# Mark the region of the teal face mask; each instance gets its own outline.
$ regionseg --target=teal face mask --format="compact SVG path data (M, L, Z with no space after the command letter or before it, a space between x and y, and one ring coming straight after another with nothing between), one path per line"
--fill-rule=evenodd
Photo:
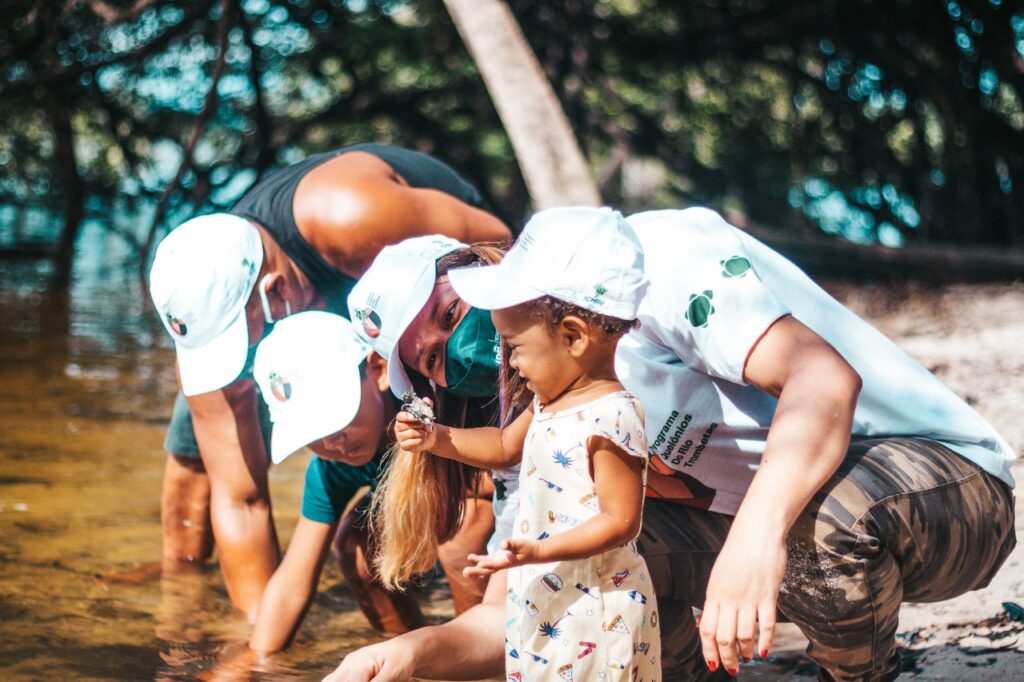
M446 345L445 377L448 385L446 389L461 397L492 397L497 394L499 338L488 311L470 307L459 324L450 336Z

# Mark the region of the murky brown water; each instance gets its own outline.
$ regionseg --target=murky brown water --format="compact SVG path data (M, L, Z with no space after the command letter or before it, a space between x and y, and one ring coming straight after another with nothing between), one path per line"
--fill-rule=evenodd
M154 563L160 558L159 494L164 461L161 442L175 384L170 343L148 305L148 298L115 238L86 233L70 291L47 291L48 265L39 263L0 261L0 585L0 680L74 679L317 679L334 667L346 651L378 638L358 611L337 570L328 564L315 602L293 647L261 671L225 669L221 663L247 639L248 625L232 609L215 566L190 575L160 578L157 574L131 581L110 581L108 576ZM277 527L286 542L297 518L306 456L295 456L271 474ZM428 608L437 619L447 613L451 604L441 600Z

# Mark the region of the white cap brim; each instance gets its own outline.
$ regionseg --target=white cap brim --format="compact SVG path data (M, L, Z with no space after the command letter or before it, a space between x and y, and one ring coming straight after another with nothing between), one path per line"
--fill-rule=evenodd
M401 360L396 346L388 360L388 372L389 386L393 395L399 399L403 399L405 394L410 393L416 393L407 372L406 372Z
M400 357L399 348L401 338L412 322L421 312L429 299L436 284L435 266L425 269L407 299L406 314L391 333L395 341L387 358L389 385L393 395L401 399L405 393L415 393L414 388L411 380ZM450 250L454 250L460 246L455 246Z
M399 342L413 320L421 313L436 284L438 259L459 249L467 248L466 244L441 235L427 235L411 238L383 248L369 268L354 286L347 301L351 319L363 321L361 333L367 341L389 364L389 379L392 392L399 397L412 390L412 384L400 358ZM368 328L365 316L376 313L376 328Z
M274 422L271 437L271 460L276 464L281 462L299 450L316 441L331 435L347 427L357 414L361 400L361 381L358 368L354 366L353 371L346 373L331 385L331 394L322 396L310 395L307 401L290 406L286 417Z
M249 347L249 335L244 306L225 330L208 343L200 347L188 348L176 343L179 374L184 395L193 396L221 389L235 381L244 369Z
M473 307L485 310L493 310L509 308L544 296L545 292L524 283L508 274L500 265L468 267L450 270L448 274L452 286L461 299Z

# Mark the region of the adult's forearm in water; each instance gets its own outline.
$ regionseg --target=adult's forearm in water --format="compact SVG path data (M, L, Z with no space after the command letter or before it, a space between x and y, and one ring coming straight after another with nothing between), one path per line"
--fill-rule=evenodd
M272 521L267 476L267 462L257 411L257 397L252 381L240 380L222 390L188 398L196 436L211 486L211 520L220 565L232 603L253 619L264 589L274 571L279 557L277 540Z

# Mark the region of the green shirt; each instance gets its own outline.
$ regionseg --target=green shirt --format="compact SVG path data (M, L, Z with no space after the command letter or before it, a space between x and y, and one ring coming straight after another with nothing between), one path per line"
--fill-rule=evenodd
M313 456L307 468L301 510L302 516L313 521L329 524L336 522L341 516L349 502L361 487L369 485L371 489L375 489L380 471L380 458L375 457L366 464L358 467Z

